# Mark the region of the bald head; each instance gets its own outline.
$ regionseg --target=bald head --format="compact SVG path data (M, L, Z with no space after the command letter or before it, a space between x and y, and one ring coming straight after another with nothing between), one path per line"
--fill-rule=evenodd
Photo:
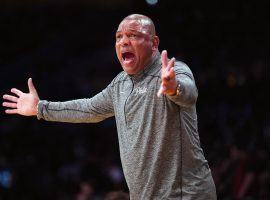
M127 21L133 21L133 22L138 24L140 27L138 31L148 35L155 36L156 34L155 27L153 21L148 17L144 15L138 14L133 14L129 15L123 19L118 28L118 31L121 28L122 24L126 22Z

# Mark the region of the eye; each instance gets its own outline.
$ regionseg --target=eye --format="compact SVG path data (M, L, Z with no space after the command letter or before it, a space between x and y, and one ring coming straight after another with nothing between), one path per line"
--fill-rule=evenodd
M116 41L120 41L122 37L122 35L118 34L120 35L116 35Z
M130 34L129 37L131 39L136 39L137 37L137 35L135 34Z

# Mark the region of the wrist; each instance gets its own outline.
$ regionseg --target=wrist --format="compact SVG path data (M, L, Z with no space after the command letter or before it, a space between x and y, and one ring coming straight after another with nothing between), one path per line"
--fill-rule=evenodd
M35 109L33 111L33 115L36 116L38 115L39 105L39 98L38 100L37 98L36 103L34 107Z
M181 94L181 90L180 85L178 82L173 93L168 95L172 96L177 96Z

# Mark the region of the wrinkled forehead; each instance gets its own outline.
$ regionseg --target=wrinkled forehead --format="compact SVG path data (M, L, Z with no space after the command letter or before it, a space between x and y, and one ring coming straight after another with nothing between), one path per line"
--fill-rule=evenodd
M151 31L151 22L149 20L145 19L124 19L120 24L117 30L117 32L135 31L138 32L145 34L152 34Z

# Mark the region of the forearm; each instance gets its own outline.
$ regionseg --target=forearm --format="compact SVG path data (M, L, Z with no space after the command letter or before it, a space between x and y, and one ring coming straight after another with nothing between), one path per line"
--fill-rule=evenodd
M195 104L198 96L198 92L194 81L193 78L183 74L184 75L179 75L177 78L177 82L179 86L178 88L180 92L175 95L171 96L172 95L167 95L168 98L180 106L186 107L190 107Z
M39 101L38 106L37 118L39 119L43 119L49 121L67 122L76 123L93 123L101 121L105 119L106 118L113 116L113 112L109 112L104 109L106 108L100 108L93 105L92 99L77 99L79 100L75 100L63 102L59 102Z

